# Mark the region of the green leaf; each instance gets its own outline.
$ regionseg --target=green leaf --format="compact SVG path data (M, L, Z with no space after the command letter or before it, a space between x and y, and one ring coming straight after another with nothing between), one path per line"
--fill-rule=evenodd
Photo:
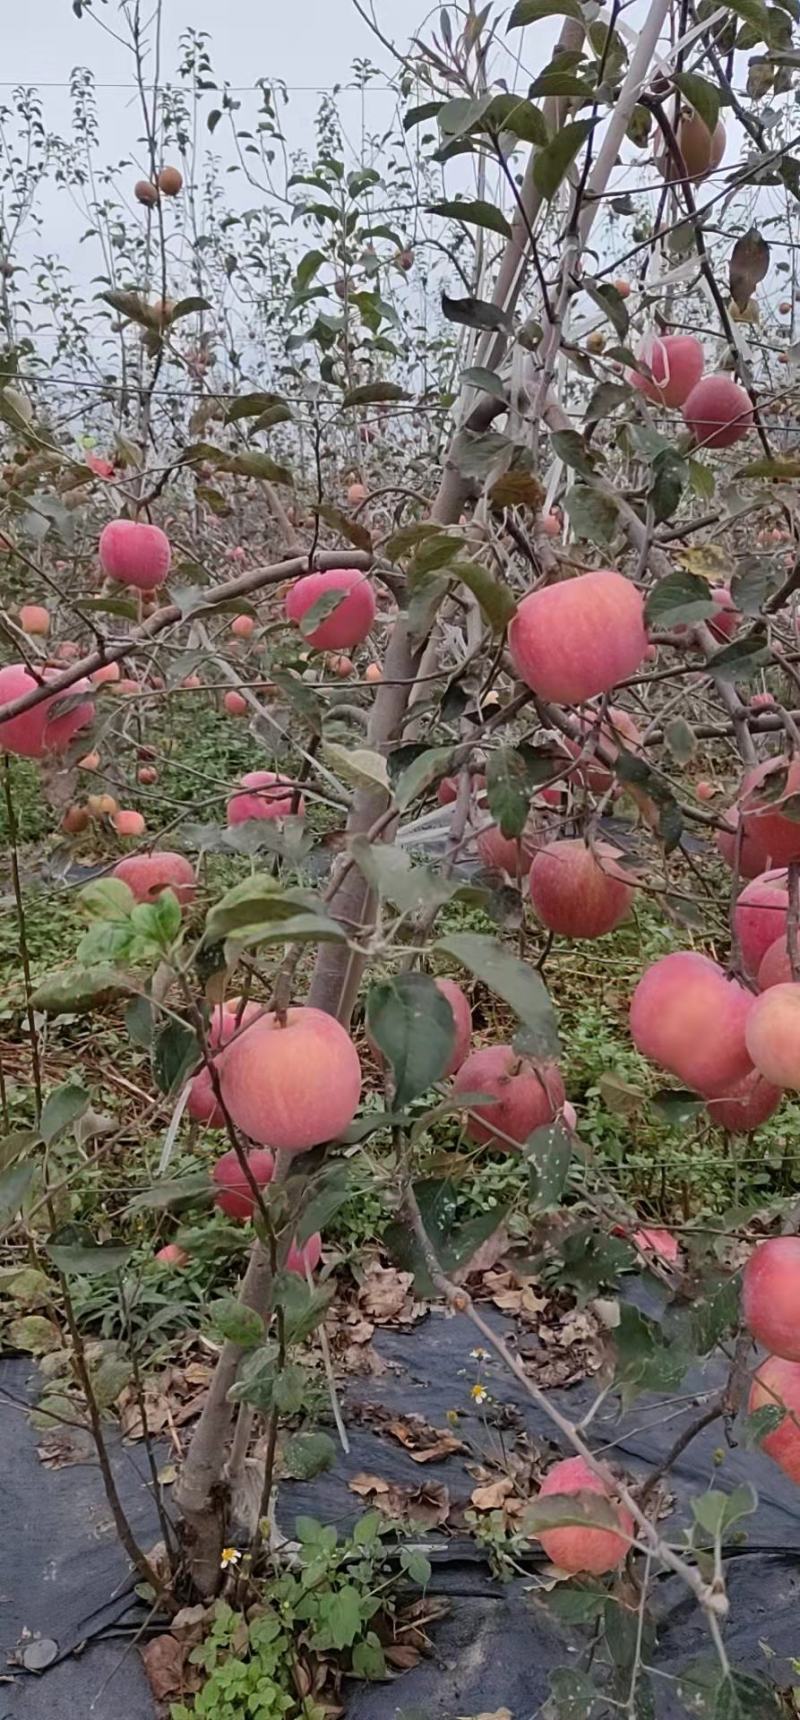
M712 601L708 581L683 569L674 571L658 582L648 594L645 606L645 616L648 627L672 628L676 623L692 625L708 619L716 613L717 605Z
M125 1009L125 1024L128 1035L134 1045L141 1049L150 1050L152 1043L154 1024L153 1007L149 998L144 995L132 999Z
M439 100L435 100L410 108L405 114L403 120L403 128L406 132L427 121L437 116L443 104Z
M386 759L382 754L368 748L352 748L330 741L324 741L322 749L323 758L342 779L358 788L390 790Z
M0 1175L0 1234L15 1221L33 1181L35 1166L30 1160L8 1166Z
M384 1651L376 1634L371 1631L366 1639L354 1644L352 1655L352 1671L356 1677L370 1681L382 1680L386 1675L387 1669Z
M576 1668L556 1668L550 1675L550 1696L548 1720L590 1720L596 1703L602 1696L587 1674Z
M446 1274L463 1268L486 1240L496 1232L506 1216L506 1207L493 1207L462 1224L454 1221L460 1187L450 1179L430 1178L414 1184L414 1191L426 1234L435 1257ZM438 1293L431 1279L424 1250L405 1222L390 1224L386 1232L386 1244L394 1259L405 1269L413 1272L415 1293L421 1297L432 1298Z
M418 546L407 575L409 583L412 587L432 572L438 571L451 565L457 560L458 553L466 548L466 541L461 533L441 531L434 535L427 534Z
M516 613L517 603L510 589L479 563L459 560L448 571L448 577L457 580L472 592L488 622L496 633L502 633Z
M91 1277L123 1271L133 1256L135 1249L114 1244L86 1245L76 1244L47 1244L46 1252L58 1269L66 1275L72 1274Z
M565 496L564 505L571 525L578 538L584 539L602 548L609 548L617 532L619 524L616 500L612 496L585 484L574 484Z
M200 1046L194 1029L178 1019L170 1018L157 1029L154 1040L152 1058L154 1076L160 1091L166 1094L171 1094L181 1087L200 1059Z
M670 720L666 725L664 731L664 739L671 755L677 764L684 766L689 763L695 753L697 745L695 733L685 718L678 716Z
M700 1496L691 1498L690 1503L696 1522L714 1539L721 1538L727 1529L743 1517L755 1513L758 1503L756 1491L748 1482L727 1493L711 1490Z
M159 328L159 319L153 306L136 292L110 289L100 293L98 297L108 304L122 316L143 326L155 330Z
M324 1628L329 1637L331 1646L339 1650L352 1646L362 1627L361 1596L358 1588L353 1585L346 1584L329 1595L325 1609Z
M783 481L795 481L800 478L800 458L782 457L761 459L749 463L737 472L737 478L772 478Z
M486 770L486 787L489 810L494 820L500 827L503 836L510 839L521 838L530 810L531 789L526 761L523 755L513 747L505 747L489 754Z
M46 1100L42 1112L39 1130L42 1141L48 1145L65 1133L86 1111L90 1102L90 1094L76 1082L68 1082L53 1091Z
M185 1176L156 1183L133 1198L125 1210L132 1213L141 1210L164 1210L174 1206L190 1205L199 1201L210 1202L212 1195L212 1189L207 1172L204 1170L190 1173Z
M551 432L551 440L554 450L563 463L586 477L593 478L595 469L595 456L587 446L584 436L575 430L568 429Z
M558 1057L560 1051L554 1010L541 975L532 967L509 952L493 936L477 933L451 933L438 940L434 947L460 963L506 1002L530 1031L539 1056L545 1058Z
M322 1323L336 1290L335 1282L330 1280L312 1287L300 1274L284 1272L275 1279L273 1297L275 1304L283 1310L285 1341L287 1345L300 1344Z
M292 487L294 481L289 469L278 463L262 450L250 449L230 457L225 463L223 469L234 474L268 481L277 485Z
M457 199L443 201L427 206L427 213L481 227L499 234L507 238L511 238L511 225L498 207L481 200L468 201Z
M737 1423L737 1434L740 1445L747 1450L758 1448L766 1437L777 1429L785 1419L786 1411L785 1407L776 1403L766 1403L743 1417Z
M490 302L471 297L456 299L442 292L441 301L443 314L447 320L462 325L483 330L498 331L508 334L510 330L509 319L506 311Z
M763 557L741 557L730 584L731 596L736 608L748 616L756 617L761 615L768 600L778 588L781 582L780 577L773 563Z
M711 135L715 131L719 117L720 105L720 93L718 87L694 72L681 71L674 74L673 82L704 123Z
M668 1391L677 1388L684 1375L689 1362L688 1352L676 1341L666 1342L657 1324L629 1304L621 1303L619 1322L613 1334L617 1357L615 1383L621 1390L623 1404L627 1407L641 1390Z
M528 142L538 147L546 146L550 135L544 114L533 102L513 94L500 92L493 97L480 130L491 128L501 132L508 133L522 141Z
M538 191L548 201L553 199L570 167L585 143L596 122L592 120L582 120L565 123L547 146L536 154L533 166L533 179ZM557 10L563 12L567 0L561 0Z
M535 1537L549 1529L570 1526L586 1526L619 1530L619 1516L611 1501L602 1495L591 1492L577 1492L573 1494L553 1494L540 1497L526 1505L522 1517L525 1535Z
M239 397L230 403L225 414L225 423L231 423L250 417L258 417L276 405L286 405L281 397L270 392L254 392Z
M527 1211L538 1213L558 1206L566 1186L573 1151L571 1137L562 1123L557 1121L536 1129L523 1146L523 1157L530 1171L530 1204Z
M583 22L583 12L578 0L517 0L507 24L507 30L522 27L533 21L556 15L570 17Z
M453 760L453 747L435 747L423 752L404 769L396 781L394 792L395 803L400 811L404 811L452 768Z
M596 284L587 280L584 289L598 307L612 324L620 340L624 341L628 332L630 320L625 300L619 290L610 283Z
M58 1327L43 1315L31 1314L12 1321L8 1329L8 1339L12 1347L35 1355L41 1355L59 1350L61 1346L61 1335Z
M209 1314L224 1339L244 1350L254 1350L263 1344L265 1334L263 1320L260 1315L231 1295L212 1301L209 1307Z
M477 98L458 97L444 103L438 110L438 129L446 136L454 137L463 136L478 125L492 104L493 98L490 91Z
M394 1103L398 1110L442 1079L453 1053L455 1041L455 1023L451 1007L429 975L408 972L373 986L368 994L366 1012L368 1032L392 1068L395 1086Z
M450 882L438 872L424 865L414 864L406 851L392 844L370 843L365 836L357 836L350 842L350 851L357 865L374 891L405 914L436 906L450 900L459 887L458 880Z
M755 1677L733 1670L723 1677L717 1657L709 1655L683 1668L679 1675L678 1692L688 1712L702 1720L777 1720L782 1708L774 1689Z
M303 1432L293 1435L284 1445L282 1453L282 1474L290 1479L307 1481L332 1468L336 1460L337 1448L331 1437L323 1431ZM369 1676L364 1672L359 1676Z
M670 1127L681 1127L695 1118L704 1110L704 1101L698 1099L697 1095L687 1090L669 1090L665 1089L655 1095L652 1101L652 1106L658 1116Z
M677 510L688 474L686 461L672 450L668 449L658 455L653 462L653 478L649 492L655 523L661 523L671 519Z
M78 895L78 902L83 911L92 918L114 922L127 920L137 902L129 886L120 879L110 877L94 880L82 888Z
M352 519L340 509L330 504L325 503L312 510L334 530L337 531L357 548L368 552L372 551L372 537L367 528L358 521ZM347 597L350 592L343 592L342 596Z
M134 989L133 983L107 962L88 966L75 966L43 979L37 986L31 998L34 1009L48 1015L85 1013L128 994Z
M755 674L756 670L765 666L771 659L771 652L762 631L737 640L717 651L706 661L709 673L724 680L747 680Z
M756 228L752 227L736 240L729 262L729 281L731 296L739 310L746 311L755 288L769 273L770 247Z
M412 1582L424 1588L431 1581L432 1569L430 1561L419 1549L405 1547L400 1549L400 1565L402 1569Z
M318 250L312 250L303 257L297 266L292 285L295 293L303 292L310 284L325 260L325 254Z
M181 299L176 302L171 313L170 321L174 322L188 315L213 309L210 301L198 295L193 295Z
M387 381L376 381L354 387L344 395L342 403L343 407L355 406L398 401L409 398L409 393L398 384Z
M507 404L507 390L500 376L496 373L480 366L466 368L461 374L461 383L475 388L495 399Z

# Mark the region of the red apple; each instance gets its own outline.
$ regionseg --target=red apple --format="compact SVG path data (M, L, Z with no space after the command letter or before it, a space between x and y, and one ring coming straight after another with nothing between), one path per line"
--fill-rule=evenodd
M523 598L509 627L508 638L512 662L518 677L542 699L572 705L611 690L619 681L634 674L642 661L647 645L642 596L632 582L616 571L602 570L543 587Z
M687 428L700 446L709 449L725 448L734 445L746 436L753 424L753 406L749 395L732 377L723 373L704 376L689 393L683 408L683 415Z
M617 1568L627 1555L634 1532L633 1520L626 1508L615 1507L619 1528L619 1534L608 1528L594 1527L581 1523L542 1531L535 1538L539 1540L548 1559L561 1570L573 1575L583 1574L598 1576ZM596 1495L608 1501L611 1491L580 1456L558 1461L546 1476L539 1490L539 1498Z
M748 1329L756 1340L775 1355L794 1362L800 1361L800 1239L796 1236L782 1236L768 1239L753 1250L744 1269L742 1284L742 1314Z
M155 851L151 854L131 855L118 862L111 875L118 878L130 888L137 902L152 902L164 889L172 889L182 906L188 905L194 898L196 887L194 869L185 857L171 851Z
M304 616L321 598L337 592L348 593L337 605L306 637L308 644L319 650L348 650L363 642L373 625L376 612L375 594L367 576L357 570L336 569L325 572L315 572L298 579L291 587L286 597L285 608L287 618L299 626Z
M292 814L295 791L292 780L270 771L255 771L246 774L241 780L241 788L227 802L227 823L231 827L253 819L275 819L284 818ZM304 816L305 804L302 795L297 796L296 816Z
M644 341L636 357L648 368L640 371L628 368L625 379L655 404L671 408L681 407L702 376L704 361L703 349L699 341L692 335L653 335Z
M229 1217L236 1220L246 1220L251 1218L256 1210L256 1199L236 1152L232 1149L223 1155L213 1166L211 1177L218 1191L215 1196L215 1205ZM259 1149L253 1149L247 1153L247 1162L253 1179L260 1190L266 1187L274 1175L274 1160L272 1154Z
M331 1016L314 1007L290 1007L283 1022L272 1012L266 1012L223 1050L220 1056L220 1074L223 1096L233 1122L251 1140L294 1154L340 1137L355 1117L361 1090L361 1069L355 1046L344 1028Z
M161 585L167 577L171 562L171 548L166 534L158 527L147 523L118 518L108 523L102 531L99 542L99 557L104 572L115 581L143 591L150 591Z
M549 843L534 857L529 876L529 888L533 908L542 924L550 931L571 938L596 938L614 930L627 915L633 898L633 887L619 867L619 853L606 843L597 843L592 850L581 839L563 839Z
M507 1150L514 1144L522 1144L540 1126L553 1122L566 1099L560 1073L553 1063L542 1066L519 1054L510 1044L479 1047L467 1057L457 1072L453 1084L453 1094L484 1094L492 1096L492 1103L470 1105L466 1126L468 1135L474 1141Z
M753 1001L746 1025L747 1050L756 1069L770 1082L777 1086L794 1090L800 1089L800 983L788 982L772 986Z
M716 963L698 952L680 951L661 957L645 971L634 992L630 1012L630 1029L639 1053L668 1070L704 1097L725 1097L752 1069L752 1059L744 1033L755 1000L737 981L728 979Z

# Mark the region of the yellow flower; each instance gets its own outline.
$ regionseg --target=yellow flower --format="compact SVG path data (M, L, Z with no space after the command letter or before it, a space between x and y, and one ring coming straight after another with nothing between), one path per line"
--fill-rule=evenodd
M480 1406L487 1400L489 1394L484 1386L478 1383L472 1386L470 1395L475 1403Z
M240 1562L242 1556L240 1551L233 1547L227 1547L222 1550L220 1562L220 1568L224 1571L230 1567L235 1566Z

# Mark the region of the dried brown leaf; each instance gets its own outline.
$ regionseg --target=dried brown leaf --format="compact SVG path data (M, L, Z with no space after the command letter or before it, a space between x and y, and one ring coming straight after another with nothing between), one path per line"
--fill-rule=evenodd
M158 1702L177 1697L182 1693L184 1685L184 1670L186 1647L171 1635L163 1635L153 1639L139 1649L154 1698Z
M492 1511L501 1508L509 1496L514 1490L514 1483L510 1477L503 1476L494 1481L477 1487L471 1493L471 1503L478 1511Z
M401 1271L393 1267L384 1267L375 1260L370 1266L359 1292L359 1303L365 1314L381 1324L396 1320L402 1312L408 1318L413 1318L412 1301L409 1294L413 1280L413 1274Z
M770 247L756 228L752 227L734 245L729 264L729 277L731 297L740 311L745 312L755 288L769 271Z

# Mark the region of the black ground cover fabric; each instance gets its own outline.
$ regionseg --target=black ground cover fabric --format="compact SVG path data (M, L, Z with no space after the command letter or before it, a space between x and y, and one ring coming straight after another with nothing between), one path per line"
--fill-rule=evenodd
M133 1638L142 1616L93 1461L54 1470L43 1468L35 1448L40 1438L20 1407L37 1395L36 1369L27 1359L11 1358L0 1363L0 1470L4 1508L0 1555L0 1631L4 1663L25 1639L25 1631L47 1640L55 1663L39 1675L22 1672L0 1687L0 1720L153 1720L154 1710ZM532 1720L545 1697L552 1667L575 1665L575 1636L554 1621L532 1595L537 1552L532 1548L531 1581L496 1582L472 1540L441 1534L427 1538L433 1544L433 1591L448 1597L449 1614L433 1628L434 1655L389 1685L351 1687L348 1712L352 1720L454 1720L506 1707L515 1720ZM460 1431L485 1450L486 1438L480 1417L470 1406L469 1387L475 1377L474 1330L465 1318L433 1313L411 1330L376 1331L374 1346L388 1367L385 1374L351 1380L345 1397L352 1452L315 1481L282 1486L278 1517L288 1533L301 1512L346 1530L364 1508L347 1483L361 1471L409 1485L443 1481L453 1502L465 1503L474 1484L461 1454L419 1467L400 1444L380 1432L380 1413L418 1414L435 1427L444 1427L449 1409L461 1411ZM726 1560L732 1614L727 1636L729 1657L737 1667L793 1683L788 1657L800 1653L800 1493L760 1451L726 1450L719 1423L701 1433L671 1473L678 1520L688 1512L688 1497L711 1484L728 1490L748 1479L759 1493L759 1513L746 1521L747 1541ZM648 1471L670 1448L686 1418L696 1413L696 1393L723 1379L723 1365L712 1362L666 1400L643 1395L624 1417L609 1399L592 1422L592 1440L633 1475ZM657 1585L658 1645L656 1665L672 1673L708 1647L704 1621L676 1578ZM125 1506L146 1547L158 1539L158 1526L146 1483L144 1449L113 1442L115 1470ZM516 1382L493 1360L482 1368L494 1404L514 1418L508 1437L523 1428L531 1439L554 1448L550 1427ZM569 1416L579 1418L596 1393L591 1382L552 1394ZM669 1680L658 1680L658 1713L665 1720L684 1714ZM498 1330L514 1331L499 1314L488 1314Z

